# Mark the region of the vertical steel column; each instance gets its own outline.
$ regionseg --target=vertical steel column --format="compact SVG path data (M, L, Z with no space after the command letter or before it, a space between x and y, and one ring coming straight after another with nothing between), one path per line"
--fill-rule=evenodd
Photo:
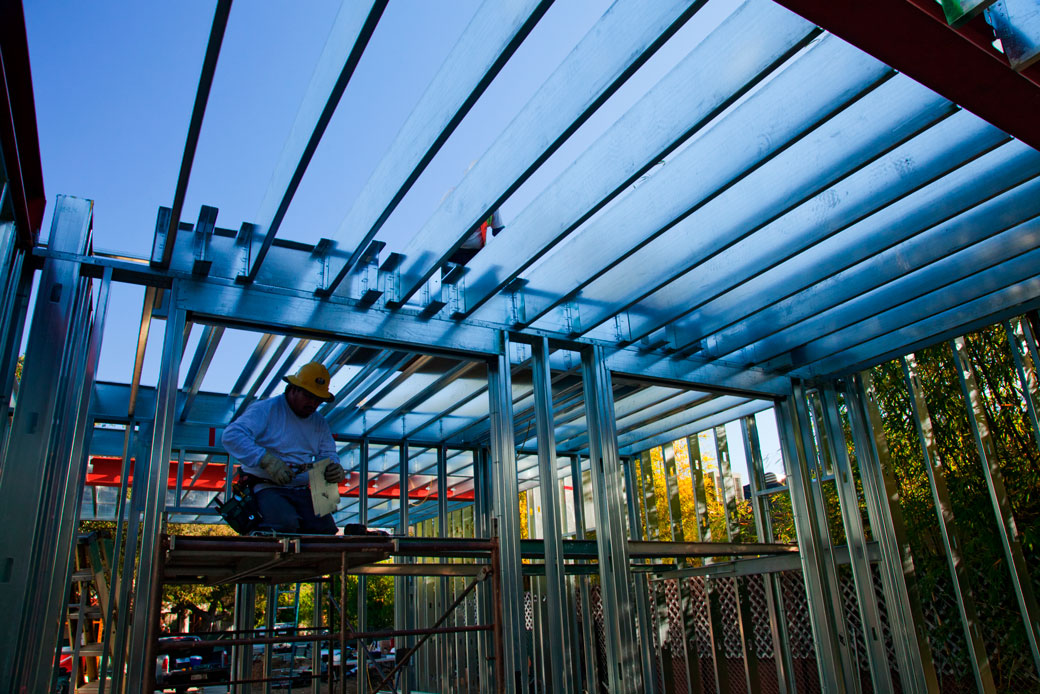
M148 639L153 631L149 611L141 608L148 605L155 577L143 567L145 559L153 556L157 550L165 506L170 455L176 410L179 368L185 330L185 311L176 307L177 283L169 289L169 312L166 322L161 365L156 397L156 408L147 473L142 477L135 477L135 485L140 479L146 486L145 491L141 551L142 560L134 588L134 609L131 634L127 684L128 691L144 691L155 683L144 682L144 655Z
M672 443L665 443L662 448L668 506L671 525L671 540L677 542L686 541L682 520L682 513L677 474L675 451ZM678 630L683 636L679 638L671 638L672 631L669 625L669 643L683 664L685 678L691 691L695 681L700 681L699 664L695 642L686 637L694 633L692 624L687 624L688 616L687 609L680 609ZM688 592L683 586L682 579L670 579L675 580L682 608L689 605ZM676 568L683 568L683 558L676 557ZM694 649L691 654L691 643Z
M775 541L769 507L770 502L762 494L766 487L760 441L755 416L749 415L740 420L742 434L749 473L749 483L751 491L751 502L756 528L756 540L763 543ZM794 692L793 673L793 663L790 651L786 623L780 616L783 606L782 591L776 573L761 574L766 602L780 694L790 694Z
M519 496L514 437L511 369L508 355L510 344L507 334L501 333L500 353L488 363L488 384L491 445L491 508L498 525L500 548L501 575L495 579L501 582L502 596L503 633L509 635L513 642L502 649L504 661L494 665L504 671L506 691L511 694L520 691L522 681L526 681L527 661L523 635L524 624L522 615L523 583L521 574Z
M605 364L602 346L595 345L582 352L582 375L589 436L589 446L596 517L597 543L603 605L608 677L611 691L617 693L642 691L638 657L635 651L635 635L629 575L629 556L624 524L623 474L619 464L613 396L610 373Z
M492 485L497 481L491 471L491 453L489 449L482 448L474 456L474 535L481 537L499 537L499 552L503 547L496 521L492 516ZM497 593L505 601L505 564L500 559L499 570L493 578L499 589L477 591L476 600L477 611L476 622L503 619L513 619L509 626L516 627L518 617L510 612L515 607L512 596L508 605L503 602L500 612L496 610L491 593ZM476 647L476 662L481 694L488 694L493 691L493 680L490 669L490 661L497 645L491 643L488 632L481 632L475 635ZM505 654L503 660L510 658L517 638L510 644L504 644L500 650ZM496 677L505 668L502 663L496 663L495 668ZM503 678L507 687L515 680L510 676ZM516 540L516 550L519 554L519 536Z
M256 588L255 584L239 584L235 586L234 623L234 628L239 631L248 631L252 632L255 628L255 601ZM237 646L232 649L231 671L233 679L250 679L252 670L252 646ZM232 694L252 694L253 685L249 683L233 684ZM314 648L320 651L320 644L315 643Z
M726 661L721 619L721 609L719 592L710 576L702 577L705 597L708 603L710 642L713 672L716 685L716 691L720 694L732 692L728 666ZM702 542L712 542L712 537L704 481L704 473L698 434L687 438L688 451L691 467L691 481L693 486L696 530L696 540Z
M584 658L585 689L594 692L597 688L597 652L592 622L591 603L589 584L589 577L583 575L578 577L580 584L580 597L582 620L582 636L585 647ZM584 510L584 480L581 468L581 456L571 456L572 490L574 500L576 537L581 540L586 539L586 530ZM648 624L648 614L641 618L640 625ZM645 587L643 597L643 610L647 611ZM644 636L649 633L647 625Z
M669 633L668 602L664 585L655 580L654 585L653 600L649 603L654 612L656 624L657 652L654 657L659 660L662 681L658 682L655 669L643 674L649 676L656 687L660 685L665 694L675 694L674 661ZM646 451L641 456L641 474L643 485L642 493L646 509L647 540L668 540L668 534L661 532L661 520L657 505L657 493L655 489L652 451ZM662 459L665 454L662 447ZM648 563L656 563L652 560Z
M312 690L311 694L321 694L321 659L319 642L312 642L310 646L311 656ZM312 585L313 592L312 597L313 603L312 626L319 630L323 625L322 592L322 580L317 580ZM358 668L357 680L360 685L362 669ZM358 648L357 657L362 649Z
M870 372L866 371L846 384L846 397L871 528L882 554L881 574L888 615L904 690L909 694L938 694L939 688L917 586L916 573L900 504L900 490L896 479Z
M48 259L43 266L23 369L23 383L33 385L22 388L11 426L10 437L0 480L0 508L5 509L5 526L0 538L0 582L4 587L4 598L0 603L0 623L5 624L0 640L0 681L17 691L44 691L52 669L55 646L44 650L45 632L56 631L57 624L44 624L40 608L52 599L64 605L68 596L48 594L52 588L44 558L56 549L71 554L72 547L56 548L56 536L48 537L52 509L47 505L61 491L63 457L58 449L59 437L72 395L67 392L82 336L74 334L77 323L83 328L83 313L85 284L77 262ZM85 251L90 240L91 204L87 200L59 197L55 207L50 246L55 250L78 254ZM3 403L6 420L7 401Z
M833 462L835 480L857 596L864 641L866 645L871 676L875 691L891 691L893 687L882 631L880 615L866 545L866 537L859 506L859 499L838 406L837 395L832 384L828 383L821 386L819 390L824 411L822 424L827 431L826 443L830 457Z
M969 424L973 434L983 471L1017 601L1031 650L1036 670L1040 674L1040 611L1034 594L1032 580L1023 555L1020 536L1010 503L990 429L987 413L984 408L964 337L957 337L951 343L953 359L965 401Z
M644 572L633 575L636 604L637 632L639 641L642 672L645 691L651 694L659 694L654 668L653 640L650 633L651 626L648 590L649 586L648 577ZM632 468L632 458L627 458L624 464L626 488L631 491L626 497L631 538L635 540L644 540L640 521L636 491L635 475ZM697 667L696 653L688 657L688 662L692 662L692 667ZM692 624L687 620L685 624L686 635L689 635ZM684 603L686 598L686 593L682 592ZM687 637L686 643L694 643ZM692 694L692 680L689 680ZM583 528L583 522L578 527ZM579 536L584 539L583 533Z
M395 629L411 629L414 625L415 621L413 576L395 576ZM399 507L398 534L405 536L409 535L409 454L407 441L402 441L399 446ZM401 694L409 694L414 684L415 663L411 661L400 670ZM402 641L405 649L410 649L413 643L413 637L406 636L395 639L395 644L399 649L398 641ZM412 563L415 559L397 557L394 562Z
M443 444L437 448L437 466L438 536L448 538L451 534L447 531L448 523L447 496L448 489L447 482L447 461L446 450ZM440 690L446 692L449 688L449 641L454 639L454 635L444 634L439 636L440 650L439 673L438 681ZM442 614L448 605L448 598L449 578L441 577L437 582L438 599L436 611L438 615ZM449 619L449 625L455 625L455 612Z
M369 438L363 438L360 443L358 451L359 457L359 499L358 522L367 527L368 519L369 461ZM368 694L368 650L364 646L363 642L358 641L356 647L357 669L357 688L358 694ZM358 585L357 598L357 630L364 632L367 628L367 577L363 574L357 576ZM330 647L330 662L328 668L330 675L330 690L331 688L331 675L333 671Z
M66 607L65 596L69 595L75 538L78 528L93 422L89 415L96 371L103 335L112 276L111 268L105 268L93 320L84 330L85 343L81 348L68 382L69 404L57 466L66 470L63 485L56 490L60 493L50 505L53 544L43 559L49 579L41 575L40 582L49 580L50 585L40 606L43 616L38 626L45 628L42 633L44 651L57 649L57 630L47 630L46 625L61 624ZM48 663L37 676L38 686L49 680L52 669ZM85 292L86 304L84 312L89 318L90 296L89 289Z
M978 626L978 620L974 597L968 582L965 560L960 551L960 539L946 482L945 466L938 454L934 437L933 425L919 378L916 372L916 363L912 354L902 360L904 376L911 397L910 401L939 524L946 556L954 587L965 636L971 655L970 659L978 690L984 694L990 694L996 691L984 642Z
M274 628L276 622L278 593L276 584L268 584L266 588L265 603L265 637L271 637L275 635ZM273 677L273 645L269 643L264 645L264 679ZM340 602L340 620L341 630L346 617L345 605ZM263 685L264 694L271 694L272 682L268 679ZM341 647L341 663L345 663L345 652ZM341 675L343 671L341 667Z
M1040 385L1037 380L1040 367L1040 356L1038 352L1036 338L1028 321L1022 318L1017 318L1004 324L1023 394L1036 445L1040 448L1040 419L1037 412L1040 407ZM1027 357L1031 364L1031 370L1027 370L1025 364Z
M745 683L749 694L759 692L761 688L757 654L753 645L754 635L753 619L750 610L750 598L745 584L741 582L740 577L734 576L734 594L737 605L738 623L744 659L744 667ZM721 480L721 490L728 542L739 542L739 532L736 520L736 492L733 486L733 478L728 447L727 435L724 424L713 428Z
M807 416L804 412L804 392L800 383L794 382L792 395L780 402L776 409L793 512L809 612L813 630L820 681L823 691L844 694L857 691L846 682L849 661L844 644L840 643L837 626L841 613L834 610L836 582L832 582L827 571L829 538L822 537L816 521L807 451L813 451L811 433L807 427Z
M535 400L536 430L542 509L542 520L546 575L545 580L549 634L553 641L549 654L551 666L551 679L554 692L569 692L574 690L574 667L565 611L567 589L564 573L564 563L560 517L560 501L558 497L556 445L552 409L553 405L548 340L544 337L532 343L532 375Z
M824 495L824 482L833 480L834 465L832 461L829 434L823 423L823 409L818 390L815 397L803 389L801 399L795 404L805 424L803 431L805 450L810 453L811 473L808 479L812 498L811 510L815 512L815 522L825 549L823 556L824 575L830 588L831 610L842 656L843 672L849 692L860 692L861 682L858 662L852 651L853 641L848 632L848 623L844 615L844 603L831 534L826 502Z

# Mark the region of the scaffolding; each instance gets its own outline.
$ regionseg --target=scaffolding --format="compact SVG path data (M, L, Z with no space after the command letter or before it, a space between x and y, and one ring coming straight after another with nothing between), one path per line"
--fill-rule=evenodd
M555 21L550 1L485 2L472 17L347 213L339 237L298 241L278 236L298 187L388 8L386 1L346 2L336 17L258 215L217 225L219 208L207 204L189 221L186 193L232 3L217 1L174 195L157 209L151 253L141 257L94 247L94 201L68 195L44 196L24 18L16 1L1 10L0 398L11 406L0 422L0 590L0 692L54 691L72 583L83 580L75 551L82 521L110 523L112 544L94 587L75 594L77 615L99 614L96 679L74 691L153 691L165 585L235 585L232 630L191 643L232 648L229 685L238 694L272 686L272 645L306 642L319 675L321 642L340 653L338 685L346 691L348 643L357 642L357 691L686 693L1040 691L1040 626L1027 467L1040 464L1040 263L1040 26L1016 4L886 0L861 9L822 0L618 2L596 19L411 238L395 246L383 226L539 25ZM347 472L334 520L386 529L388 537L192 537L170 524L214 523L241 464L218 445L221 429L306 360L328 367L334 399L322 407ZM312 583L340 621L276 633L277 584ZM471 231L512 198L524 205L465 265L451 261ZM604 115L666 45L682 56L615 119ZM366 593L375 576L393 577L393 629L371 628ZM137 345L122 382L98 378L103 349L114 340ZM395 636L402 656L386 670L360 644ZM551 162L580 131L583 150L556 170ZM358 576L357 624L348 621L347 576ZM78 668L84 629L70 628L68 648ZM265 676L252 675L252 646L265 645ZM267 625L254 623L260 585L267 588ZM545 189L513 198L541 170ZM232 371L229 387L206 388L220 370ZM141 313L130 334L120 327L129 307ZM145 365L150 343L159 352L153 381ZM40 243L44 203L50 207L50 234ZM972 552L988 542L985 568Z

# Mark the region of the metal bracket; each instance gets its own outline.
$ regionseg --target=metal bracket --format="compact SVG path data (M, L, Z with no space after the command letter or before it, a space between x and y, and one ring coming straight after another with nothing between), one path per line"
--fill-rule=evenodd
M523 325L526 320L526 313L524 301L524 288L528 281L517 276L501 290L508 295L510 300L507 309L506 322L515 327L519 327Z
M198 221L195 226L195 231L193 238L194 259L192 269L192 276L208 276L213 261L209 256L209 248L215 226L218 210L214 207L203 205L200 210Z

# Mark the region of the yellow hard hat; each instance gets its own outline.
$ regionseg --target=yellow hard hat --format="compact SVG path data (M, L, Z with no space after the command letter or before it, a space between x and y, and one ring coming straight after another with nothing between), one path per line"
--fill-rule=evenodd
M311 362L302 366L296 374L284 377L286 382L299 387L319 398L326 401L330 401L335 398L329 390L330 374L324 365L318 362Z

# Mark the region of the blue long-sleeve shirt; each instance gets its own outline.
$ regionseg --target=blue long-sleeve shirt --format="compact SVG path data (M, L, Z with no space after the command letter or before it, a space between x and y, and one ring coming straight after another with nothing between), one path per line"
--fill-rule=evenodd
M241 464L244 471L263 479L271 478L258 464L265 451L269 451L285 462L295 476L288 486L299 487L308 485L307 469L310 463L326 458L339 462L337 450L328 424L320 414L315 413L304 419L293 413L283 394L251 404L242 414L225 429L221 439L224 448ZM271 485L260 483L255 489L262 489Z

